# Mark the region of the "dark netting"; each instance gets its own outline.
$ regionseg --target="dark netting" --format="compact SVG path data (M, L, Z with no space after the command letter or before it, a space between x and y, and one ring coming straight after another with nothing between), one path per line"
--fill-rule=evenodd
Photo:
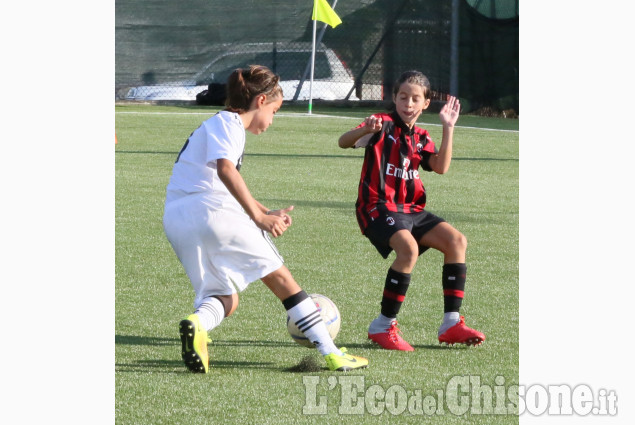
M477 0L338 0L334 8L344 23L333 29L318 21L317 29L318 45L312 94L313 99L339 102L382 101L390 98L393 81L405 70L417 69L429 76L436 99L455 91L472 109L483 106L518 108L518 0L481 1ZM195 101L197 93L223 85L231 70L254 63L267 65L280 75L286 100L306 101L309 96L309 65L312 42L312 0L235 0L231 2L212 0L191 0L179 2L160 0L116 0L116 99ZM482 12L486 9L497 13L490 16Z
M471 0L463 3L460 12L460 28L461 34L459 48L459 86L458 91L462 99L467 99L465 106L472 110L489 107L499 110L513 109L518 113L519 97L519 33L518 0L503 1L487 0Z

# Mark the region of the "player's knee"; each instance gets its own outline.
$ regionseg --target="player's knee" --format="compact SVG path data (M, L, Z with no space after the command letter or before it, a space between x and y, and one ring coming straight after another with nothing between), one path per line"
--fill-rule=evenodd
M275 285L279 287L285 287L285 288L293 286L296 282L286 267L282 267L277 270L264 277L262 280L266 283Z
M225 317L228 317L235 312L239 302L239 298L237 293L231 295L217 296L216 298L220 300L223 305L225 312Z
M238 307L239 301L239 297L237 293L233 293L231 297L232 303L230 308L229 311L226 311L226 318L235 312L237 307Z
M395 262L399 264L404 268L411 269L415 266L419 253L419 248L413 238L412 243L403 244L395 248L396 257Z
M460 254L465 254L467 247L467 238L461 233L457 231L453 233L448 243L448 250L453 253Z
M409 248L408 249L404 249L399 251L400 252L396 252L396 257L399 261L404 263L408 263L414 266L417 260L418 256L418 248L413 249Z

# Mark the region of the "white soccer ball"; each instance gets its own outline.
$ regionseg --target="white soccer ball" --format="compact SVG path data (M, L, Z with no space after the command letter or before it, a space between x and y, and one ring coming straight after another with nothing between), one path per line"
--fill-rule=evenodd
M323 320L332 339L335 340L335 339L339 332L341 323L341 317L337 306L326 296L318 294L310 294L309 296L316 305L317 309ZM301 332L294 322L291 321L289 316L287 314L287 328L290 335L294 341L303 346L310 348L315 348L314 344Z

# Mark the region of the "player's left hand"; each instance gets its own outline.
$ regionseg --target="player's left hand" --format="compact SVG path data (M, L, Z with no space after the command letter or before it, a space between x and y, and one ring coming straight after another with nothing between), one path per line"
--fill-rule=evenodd
M458 99L454 96L450 96L446 104L442 108L439 114L440 119L442 124L445 126L453 127L457 121L459 117L460 109L460 103Z
M283 209L273 210L269 211L269 215L275 215L281 217L284 221L288 228L292 223L292 218L288 213L294 209L294 206L290 206L288 207Z

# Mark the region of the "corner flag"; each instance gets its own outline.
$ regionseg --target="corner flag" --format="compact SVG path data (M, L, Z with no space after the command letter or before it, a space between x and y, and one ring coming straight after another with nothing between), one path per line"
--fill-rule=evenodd
M326 0L314 0L314 6L312 16L312 20L316 21L315 20L323 22L329 25L334 28L338 25L342 23L341 19L339 17L327 2Z

